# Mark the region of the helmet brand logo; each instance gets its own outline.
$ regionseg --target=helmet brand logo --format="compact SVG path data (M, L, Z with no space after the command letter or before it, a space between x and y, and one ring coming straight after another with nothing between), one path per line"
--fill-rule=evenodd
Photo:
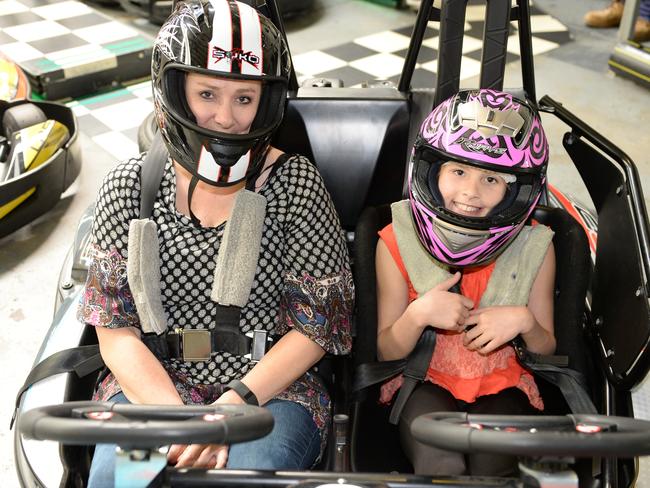
M244 52L241 48L235 48L231 51L227 51L219 47L214 46L212 52L212 56L218 62L225 59L229 59L240 63L242 62L246 62L256 68L257 68L260 61L260 58L251 51Z
M464 137L460 137L456 142L466 151L477 152L499 156L503 154L506 150L506 148L500 148L491 146L487 144L481 143Z
M460 124L465 127L473 129L480 133L483 137L488 138L498 135L503 135L513 137L517 135L524 125L524 119L514 108L502 109L498 110L494 108L482 106L479 100L475 99L458 105L458 115Z

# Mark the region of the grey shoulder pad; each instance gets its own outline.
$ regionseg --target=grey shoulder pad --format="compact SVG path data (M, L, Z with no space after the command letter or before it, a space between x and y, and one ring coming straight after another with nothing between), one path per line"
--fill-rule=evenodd
M230 218L227 222L217 258L211 295L212 300L222 305L244 307L248 300L253 282L259 258L264 221L266 213L266 199L262 195L244 189L239 192L234 203Z
M159 246L156 223L148 219L135 219L130 222L128 240L127 275L129 284L135 303L143 332L161 334L166 331L167 319L162 304L160 286L160 269Z

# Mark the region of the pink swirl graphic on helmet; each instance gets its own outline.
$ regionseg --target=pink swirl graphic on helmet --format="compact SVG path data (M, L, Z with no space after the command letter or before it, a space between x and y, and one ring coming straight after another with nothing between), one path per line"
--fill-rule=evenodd
M500 135L485 138L478 130L466 127L456 121L451 120L451 105L456 102L455 98L451 98L438 106L425 120L422 125L421 134L428 144L451 155L477 162L482 162L507 168L531 168L543 165L546 161L548 156L548 144L538 117L533 117L528 134L524 139L515 144L516 139ZM499 111L508 110L520 110L521 105L515 101L510 94L483 89L469 94L467 101L477 101L484 107Z

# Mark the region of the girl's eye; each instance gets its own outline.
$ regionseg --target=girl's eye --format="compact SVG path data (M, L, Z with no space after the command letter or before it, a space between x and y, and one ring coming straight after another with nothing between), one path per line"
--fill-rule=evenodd
M461 169L460 169L457 168L452 170L452 173L458 176L462 176L464 173L465 172Z
M492 176L488 176L487 178L486 176L486 181L490 184L494 184L498 183L498 182L497 178Z
M211 99L212 97L212 93L209 91L201 91L200 94L201 98L206 99Z
M237 98L237 102L240 104L244 104L243 105L251 103L252 99L248 96L241 96Z

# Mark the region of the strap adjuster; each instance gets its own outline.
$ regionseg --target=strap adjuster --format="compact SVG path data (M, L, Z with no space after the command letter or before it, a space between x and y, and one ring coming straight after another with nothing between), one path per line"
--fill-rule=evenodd
M250 353L243 356L251 360L251 362L258 362L263 357L266 352L268 342L271 341L271 338L266 330L259 330L255 329L257 330L250 331L245 335L251 339L251 346Z

